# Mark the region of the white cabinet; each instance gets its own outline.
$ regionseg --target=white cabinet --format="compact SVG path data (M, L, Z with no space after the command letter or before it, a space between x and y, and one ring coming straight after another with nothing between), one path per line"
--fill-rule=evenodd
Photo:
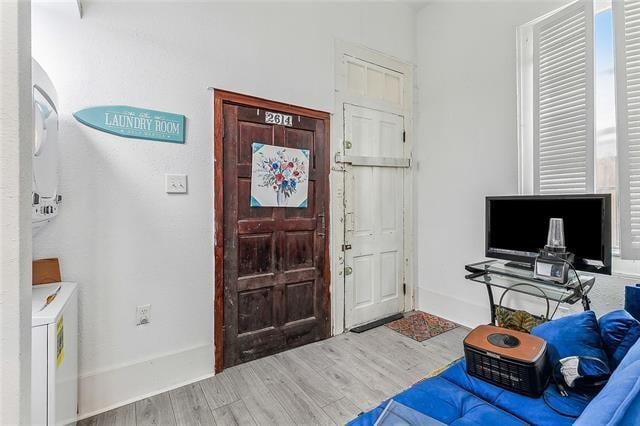
M74 424L77 416L78 364L78 311L76 283L56 283L33 286L32 320L32 424L48 426Z

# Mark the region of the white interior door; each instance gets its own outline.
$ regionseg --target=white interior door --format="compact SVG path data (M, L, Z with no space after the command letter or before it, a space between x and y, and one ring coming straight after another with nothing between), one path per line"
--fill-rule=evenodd
M345 245L344 249L345 269L345 326L349 328L404 311L405 300L404 275L404 175L407 165L404 143L404 121L403 116L348 104L344 104L344 143L342 155L345 162Z

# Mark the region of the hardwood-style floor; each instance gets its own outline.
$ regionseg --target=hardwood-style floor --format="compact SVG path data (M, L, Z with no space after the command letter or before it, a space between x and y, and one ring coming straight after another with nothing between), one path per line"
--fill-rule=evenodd
M420 343L384 327L379 327L361 334L347 333L325 340L227 369L214 377L139 401L79 422L80 426L179 425L269 425L317 424L324 425L343 424L361 412L374 407L387 398L410 386L432 371L462 356L463 352L462 341L469 329L460 327Z

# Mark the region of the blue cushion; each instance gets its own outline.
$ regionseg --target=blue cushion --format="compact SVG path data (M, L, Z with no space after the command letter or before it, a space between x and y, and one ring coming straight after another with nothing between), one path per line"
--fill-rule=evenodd
M625 286L625 310L629 312L633 317L640 321L640 284L636 284L635 286Z
M599 328L595 314L591 311L586 311L566 316L552 321L544 323L532 329L531 334L542 338L546 340L548 344L548 354L549 360L552 366L556 364L559 359L571 356L587 356L597 358L609 366L608 358L604 350Z
M420 382L392 398L400 403L416 410L448 425L479 425L524 426L526 423L511 415L491 405L440 376L437 376ZM386 400L378 407L366 413L362 414L347 424L351 425L374 425L387 403Z
M626 355L617 367L616 371L619 369L623 369L627 366L635 362L636 361L640 360L640 338L629 350Z
M603 316L599 319L599 324L601 337L604 344L604 348L609 358L612 370L616 368L629 350L640 337L640 323L625 310L617 310L609 313Z
M625 426L638 425L640 421L640 360L636 360L620 366L615 370L607 384L602 390L591 402L576 421L574 426ZM640 347L638 344L634 345Z
M533 425L548 425L567 426L572 424L574 419L567 417L561 416L547 406L542 398L532 398L506 390L474 377L467 375L465 361L461 360L440 374L442 377L486 401ZM560 409L566 413L580 414L590 400L590 397L584 398L572 393L570 397L561 397L554 386L549 386L545 392L555 408Z

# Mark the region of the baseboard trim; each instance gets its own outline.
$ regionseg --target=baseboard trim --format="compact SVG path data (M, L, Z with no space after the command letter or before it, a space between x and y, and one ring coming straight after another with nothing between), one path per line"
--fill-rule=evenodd
M79 410L78 421L179 387L205 379L213 376L213 352L210 344L206 344L128 364L84 374L79 377Z
M476 304L446 295L435 292L425 288L420 288L420 296L417 309L439 316L469 328L473 328L481 324L486 324L490 322L490 312L488 300L485 305Z

